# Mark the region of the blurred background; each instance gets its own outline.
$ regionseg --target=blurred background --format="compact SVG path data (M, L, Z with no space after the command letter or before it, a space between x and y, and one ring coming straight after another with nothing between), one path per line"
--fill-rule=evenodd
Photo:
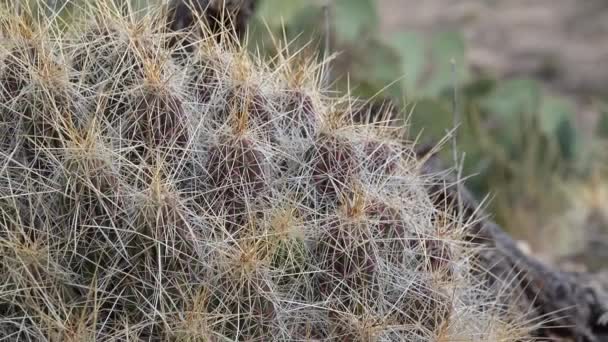
M448 133L453 123L453 93L457 92L457 103L462 122L458 134L459 150L465 157L462 167L466 185L481 200L487 198L487 211L531 253L549 262L574 269L594 271L608 265L608 65L608 0L352 0L260 0L250 31L250 48L265 51L271 56L276 47L269 38L269 30L293 51L303 47L322 52L329 37L329 49L338 56L331 66L331 86L341 90L349 89L356 97L373 97L378 104L388 100L396 105L409 126L409 139L425 144L436 144ZM447 165L454 165L449 143L442 154Z
M309 50L321 60L325 54L338 54L331 64L328 83L332 89L351 92L354 96L373 99L375 104L392 103L399 109L395 112L408 126L408 139L431 145L438 144L453 127L454 93L461 123L458 130L458 151L463 154L462 173L466 185L485 205L487 212L531 253L546 261L577 270L595 271L608 265L608 0L258 0L255 13L250 22L247 48L270 59L280 51ZM447 166L455 165L449 143L440 152ZM137 6L143 7L157 0L130 0ZM59 6L67 0L48 0L51 6Z

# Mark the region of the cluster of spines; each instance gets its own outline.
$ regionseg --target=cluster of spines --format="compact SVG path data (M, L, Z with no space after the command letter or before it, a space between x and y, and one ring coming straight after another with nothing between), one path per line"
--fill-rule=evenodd
M320 67L315 63L296 64L293 57L281 54L269 65L245 52L244 48L211 32L186 45L170 43L183 36L166 32L153 12L142 18L126 16L108 0L84 8L84 22L67 33L52 30L52 21L34 22L7 12L2 16L1 115L3 139L0 172L0 278L0 333L15 341L152 340L201 341L242 340L317 340L360 341L493 340L508 330L517 332L492 304L492 297L471 276L470 247L463 243L460 222L433 207L409 147L398 141L392 128L382 124L357 124L354 101L325 96L318 85Z

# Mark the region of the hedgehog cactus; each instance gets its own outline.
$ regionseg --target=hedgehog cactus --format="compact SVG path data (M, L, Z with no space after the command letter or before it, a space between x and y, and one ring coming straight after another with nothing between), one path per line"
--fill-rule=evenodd
M205 30L187 46L167 42L187 36L165 31L160 10L141 16L130 15L106 0L80 7L81 16L65 30L59 30L53 21L8 9L2 12L0 83L1 118L0 225L0 339L11 341L313 341L499 341L526 340L525 328L476 277L475 248L463 240L463 223L432 205L410 145L399 142L401 131L386 124L356 124L356 100L332 96L319 85L322 69L313 59L281 53L268 64L231 40Z

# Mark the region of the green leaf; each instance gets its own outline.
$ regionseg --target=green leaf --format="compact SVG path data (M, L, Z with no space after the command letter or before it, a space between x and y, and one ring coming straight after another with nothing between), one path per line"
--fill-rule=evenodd
M559 148L562 157L569 160L575 157L578 146L578 137L574 122L575 113L574 108L570 102L563 98L552 96L545 96L542 100L542 105L539 114L539 127L542 133L550 139L555 140Z
M409 118L411 135L415 137L420 133L422 139L421 143L436 143L445 137L447 132L453 127L453 116L450 104L447 102L429 98L423 98L415 102Z
M578 132L576 129L572 120L565 120L561 121L555 132L557 138L557 142L561 153L561 156L567 160L573 160L577 155L579 149Z
M539 113L539 126L541 131L548 136L555 134L564 122L568 122L571 121L575 114L571 103L563 98L552 96L545 96L542 100L542 104Z
M401 65L404 78L403 77L402 84L407 97L412 97L415 95L418 83L425 69L426 63L426 46L422 38L419 34L407 32L402 32L393 37L390 41L391 46L399 53L401 61Z
M395 51L388 45L379 40L370 40L365 48L365 51L355 52L354 57L351 76L358 86L363 86L370 93L366 94L369 97L374 96L381 91L383 95L391 95L397 97L401 94L401 88L398 81L402 73L399 58Z
M482 77L477 77L466 84L462 88L461 96L464 96L465 100L472 102L473 101L478 101L486 96L492 92L497 85L497 81L495 79L481 76Z
M608 104L604 104L601 109L600 114L600 116L597 128L597 134L602 138L608 139Z
M541 96L541 89L536 81L521 79L511 80L500 83L486 98L480 101L481 108L495 115L504 120L513 120L519 114L532 115L537 112L539 105L539 100Z
M292 17L288 27L286 29L289 41L296 39L298 39L299 44L291 44L290 49L295 50L299 47L301 47L324 36L323 15L323 8L316 6L307 6L298 12ZM316 45L311 45L316 49L323 46L318 44Z
M441 95L445 90L468 83L471 77L465 54L466 47L464 37L458 32L445 32L437 33L428 40L415 33L402 32L391 39L391 44L399 53L401 57L402 68L405 75L403 83L408 98L419 97L436 97Z
M374 0L335 0L334 13L334 26L337 39L339 43L345 43L351 45L359 41L364 34L368 34L376 31L379 21L376 5ZM281 1L289 2L290 1L282 0Z
M479 107L485 115L485 120L489 123L492 128L489 137L508 151L510 155L520 153L521 145L526 134L533 132L537 114L540 104L541 90L539 84L535 81L523 79L516 79L499 83L487 96L479 101Z
M425 144L435 144L441 141L453 128L453 118L452 105L449 100L441 100L429 98L425 98L416 102L409 118L411 139L417 138L420 133L420 143ZM480 147L479 138L473 127L472 119L467 116L463 116L458 127L458 138L457 136L458 150L461 153L465 152L466 157L462 166L464 174L469 175L481 175L467 179L467 186L484 194L486 189L485 184L487 178L485 173L489 172L489 167L493 157L489 155ZM450 141L441 150L439 155L446 165L454 165L452 146Z
M430 58L427 67L427 72L421 79L421 87L420 91L427 96L438 96L443 90L453 88L455 80L458 86L469 81L470 74L465 57L465 52L466 48L464 38L459 32L443 32L434 35L431 40L428 53Z
M292 5L286 5L281 1L277 8L279 15L274 14L269 3L275 2L275 0L265 0L262 4L265 6L249 21L248 28L249 29L247 46L251 51L256 52L258 48L271 55L276 53L275 39L282 43L288 42L290 51L296 51L305 46L317 47L322 45L318 43L323 36L323 9L318 5L302 3L298 6ZM281 18L287 18L289 19L281 22ZM279 12L288 12L284 15ZM293 8L287 6L294 6Z
M309 0L262 0L260 3L256 13L259 19L263 22L267 23L271 29L280 29L283 25L288 26L293 17L296 16L299 11L311 6Z

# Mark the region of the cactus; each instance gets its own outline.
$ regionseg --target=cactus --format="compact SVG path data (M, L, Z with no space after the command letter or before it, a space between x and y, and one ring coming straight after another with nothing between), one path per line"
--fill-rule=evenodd
M206 30L186 47L169 42L189 34L166 31L161 8L142 17L130 15L106 0L82 6L82 16L66 30L55 29L55 16L34 18L25 8L18 14L12 7L1 11L0 134L0 337L10 341L113 341L117 340L192 341L294 341L303 340L368 341L526 341L527 325L507 307L498 304L496 290L487 287L474 272L483 272L475 262L475 247L465 241L462 220L435 207L424 187L426 181L410 145L399 141L400 131L385 124L357 124L352 118L358 111L355 100L326 93L319 84L321 68L311 59L280 53L270 64L249 54L237 43Z

